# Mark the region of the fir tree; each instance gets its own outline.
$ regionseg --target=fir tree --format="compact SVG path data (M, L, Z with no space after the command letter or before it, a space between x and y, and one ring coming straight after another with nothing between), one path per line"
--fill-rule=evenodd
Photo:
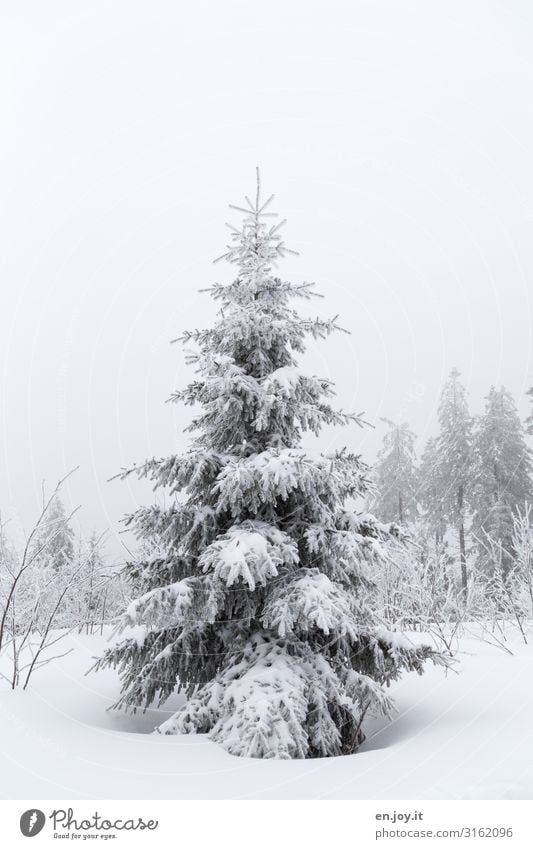
M418 647L376 623L369 600L374 590L368 572L379 567L390 531L370 518L356 515L344 502L368 493L368 468L357 455L345 450L314 456L300 447L303 432L318 433L323 425L358 422L360 418L335 411L326 400L334 391L329 380L307 375L297 367L296 355L304 352L306 336L323 339L338 328L335 320L301 318L289 301L311 297L311 285L285 282L272 269L287 252L276 224L269 224L271 199L261 203L258 183L255 203L247 198L242 229L232 228L232 241L223 257L237 268L237 277L230 285L215 284L209 292L222 306L213 327L185 333L183 341L198 346L188 359L196 366L198 377L172 399L202 407L189 428L196 436L184 454L147 462L135 470L175 497L170 507L145 506L126 519L141 541L148 539L158 554L128 566L130 577L142 583L143 593L129 605L122 625L136 626L135 633L108 650L97 666L116 666L122 674L123 692L118 704L135 708L163 701L178 687L186 690L190 700L158 729L164 733L206 732L235 756L297 758L337 755L355 751L364 738L361 725L366 714L391 709L383 687L406 669L421 672L425 659L441 660L428 646Z
M59 495L55 495L51 500L34 543L34 547L37 553L42 549L42 553L38 554L37 558L42 567L49 569L56 573L65 574L72 568L75 557L74 541L75 537L74 531L71 526L62 501Z
M385 418L381 420L389 427L383 438L382 448L379 453L375 471L377 495L372 504L372 511L384 522L396 522L402 525L415 520L417 515L416 492L416 457L414 443L416 438L407 423L397 424Z
M492 387L487 398L485 414L478 421L475 443L475 469L474 500L475 510L473 528L480 545L480 564L485 570L492 571L490 551L486 544L488 537L502 547L502 567L505 574L512 567L514 519L532 497L532 468L531 453L526 444L524 430L511 394L503 386L498 390Z
M422 508L423 520L430 534L434 536L437 549L442 543L444 538L445 526L443 501L441 491L438 462L437 441L435 437L429 437L421 457L417 479L417 498Z
M472 465L472 418L469 412L465 389L459 381L460 374L457 369L453 369L443 389L438 410L438 417L440 428L436 444L437 466L436 470L437 484L444 522L454 528L458 535L462 584L465 592L467 588L467 575L465 534L466 512Z

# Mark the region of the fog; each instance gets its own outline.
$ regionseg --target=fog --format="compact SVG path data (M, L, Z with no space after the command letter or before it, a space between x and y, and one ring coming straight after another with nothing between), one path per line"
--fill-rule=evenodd
M49 490L71 467L81 466L65 485L67 505L83 504L78 517L83 529L119 529L119 518L148 496L137 482L106 482L123 466L185 446L188 413L164 400L190 376L180 346L168 343L182 331L211 321L215 307L200 288L232 278L233 267L211 261L225 250L227 219L238 224L238 215L227 207L254 190L255 166L260 165L265 192L277 194L274 207L286 219L285 241L300 254L280 264L279 275L295 280L314 280L325 300L301 306L304 312L335 315L349 332L310 346L305 362L309 370L336 380L340 407L365 414L378 427L325 432L319 447L348 444L372 461L381 436L380 417L407 420L422 442L434 431L436 407L443 380L453 366L459 367L477 413L491 384L506 384L526 415L525 391L533 384L531 279L533 270L532 65L533 9L529 3L462 0L303 2L58 2L2 4L0 33L2 186L0 315L1 409L0 504L3 516L26 528L39 511L44 480Z

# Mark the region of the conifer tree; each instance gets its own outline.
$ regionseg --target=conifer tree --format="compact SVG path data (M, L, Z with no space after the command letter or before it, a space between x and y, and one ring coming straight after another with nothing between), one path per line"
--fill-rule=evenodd
M472 418L469 412L466 392L459 380L460 374L457 369L453 369L443 389L438 410L438 417L440 428L436 444L437 466L436 471L438 492L445 523L455 529L458 534L462 583L464 592L467 587L466 543L465 538L466 511L468 500L472 466Z
M443 541L445 530L444 512L438 463L437 442L436 437L429 437L421 457L417 479L417 498L422 508L423 520L430 534L434 536L436 547L440 547Z
M196 366L197 378L171 398L201 408L189 429L196 435L185 453L145 463L135 470L176 498L167 506L144 506L126 519L141 541L149 539L157 554L128 566L130 577L141 582L143 593L129 605L122 624L136 629L106 653L96 666L118 666L124 687L118 705L134 708L164 701L177 688L185 689L190 699L158 729L164 733L207 733L235 756L297 758L337 755L355 751L363 739L362 723L366 714L391 708L383 687L406 669L421 672L425 659L441 660L428 646L418 647L377 623L373 615L371 569L379 568L390 531L371 518L355 514L345 502L368 493L368 467L348 449L316 456L303 450L300 439L306 430L317 434L324 424L358 423L359 417L335 411L327 401L334 391L330 380L304 374L295 357L304 352L306 336L322 340L337 329L336 319L302 318L291 306L291 299L309 299L312 285L286 282L272 270L287 251L270 211L271 199L261 202L258 179L256 202L246 199L242 228L232 228L231 242L224 256L236 269L236 279L227 285L216 283L209 293L222 306L213 327L184 333L183 342L197 344L188 360Z
M65 574L72 568L75 557L74 541L75 537L74 531L71 525L61 498L57 494L51 499L45 514L40 531L36 536L34 547L37 552L42 550L37 559L42 566L59 574Z
M531 453L526 444L524 430L514 401L510 393L503 386L498 390L492 387L487 398L485 413L478 420L475 443L475 476L473 501L475 508L473 528L480 545L480 565L487 570L492 570L490 552L485 543L488 537L502 546L502 568L505 575L511 567L513 558L513 543L514 519L532 498L532 467Z
M389 429L384 436L375 471L377 495L372 504L372 510L380 520L387 522L396 522L402 525L414 521L417 515L416 492L416 457L414 443L416 438L407 423L397 424L387 418L382 419Z

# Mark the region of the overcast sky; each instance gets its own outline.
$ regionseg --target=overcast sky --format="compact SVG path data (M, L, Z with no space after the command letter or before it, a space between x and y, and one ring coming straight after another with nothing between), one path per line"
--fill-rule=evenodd
M43 478L50 486L72 466L81 466L64 493L69 506L80 503L83 529L117 527L120 516L146 498L146 490L134 483L105 482L122 466L184 446L185 412L163 402L188 376L179 346L168 344L182 329L200 326L214 315L210 299L196 291L216 280L230 280L232 267L211 263L223 251L227 233L223 223L236 217L226 206L253 190L255 164L261 167L265 191L276 193L276 207L287 220L286 242L301 254L280 266L280 274L294 280L314 280L326 299L308 309L340 318L350 333L310 347L306 362L310 370L336 380L340 406L365 414L379 429L325 434L321 446L350 444L372 460L381 431L380 416L408 420L422 442L435 428L435 409L442 383L453 365L460 369L477 413L491 383L508 385L526 414L525 390L533 383L531 282L533 271L533 67L533 6L526 0L380 0L235 2L96 2L1 2L0 50L1 246L0 318L1 410L0 503L4 515L28 526L38 509Z

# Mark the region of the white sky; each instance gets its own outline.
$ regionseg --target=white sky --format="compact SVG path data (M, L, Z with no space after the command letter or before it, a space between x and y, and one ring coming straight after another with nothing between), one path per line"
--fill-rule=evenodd
M113 526L147 494L140 485L105 481L122 466L184 446L185 412L163 402L187 377L180 348L167 343L185 328L204 324L214 313L208 297L196 290L231 276L232 268L210 263L225 248L227 205L253 190L255 164L261 165L265 191L277 193L276 207L287 220L286 242L301 253L279 269L282 277L316 281L326 300L309 309L340 317L350 334L310 348L308 369L337 380L340 407L365 412L374 423L382 416L407 419L422 440L434 429L435 407L444 378L454 364L461 370L477 413L491 382L507 384L526 413L525 390L533 383L531 282L533 269L533 100L533 6L525 0L371 0L236 2L49 2L0 4L0 183L2 187L0 314L1 415L0 504L4 513L28 525L40 504L42 479L51 485L72 466L82 465L65 492L67 504L81 503L83 528ZM380 432L345 429L323 437L322 446L346 443L373 459Z

